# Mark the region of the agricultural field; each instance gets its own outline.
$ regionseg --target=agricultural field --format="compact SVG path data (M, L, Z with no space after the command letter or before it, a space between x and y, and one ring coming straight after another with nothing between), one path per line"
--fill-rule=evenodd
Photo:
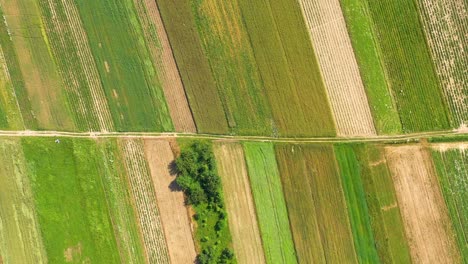
M318 59L326 86L335 118L337 129L337 134L341 136L358 136L375 135L376 131L371 112L349 36L347 30L346 25L340 5L339 0L320 0L316 1L308 0L299 1L311 36L311 40L316 51Z
M265 263L265 257L263 253L260 235L252 193L247 172L247 168L244 156L242 145L237 143L223 143L219 142L213 146L218 165L218 170L222 180L225 197L229 223L233 241L233 247L236 254L236 258L239 263Z
M243 144L250 182L259 224L263 247L267 263L297 263L295 250L291 232L289 225L289 219L279 173L277 166L273 144L248 142Z
M468 83L468 56L466 51L467 31L468 24L467 17L468 3L465 1L425 1L416 1L422 24L431 54L435 63L435 68L441 82L445 98L450 107L452 119L452 127L457 128L468 123Z
M368 1L362 0L358 6L365 9L364 11L370 18L374 39L384 68L386 79L395 99L401 122L403 132L415 132L437 130L445 130L450 128L449 117L443 97L440 82L436 73L426 41L422 26L419 19L418 10L413 1ZM354 23L358 21L351 19ZM350 3L348 0L343 2Z
M409 146L385 147L385 153L392 177L396 192L398 203L400 207L412 259L414 262L441 263L460 263L460 253L456 245L453 229L439 184L429 150L421 146Z
M353 145L335 145L335 152L343 181L343 188L346 195L353 234L359 260L363 262L376 262L376 250L381 263L411 263L409 250L401 215L391 177L384 154L384 150L381 146L370 144L355 144Z
M358 259L356 255L351 228L340 176L336 164L333 149L330 145L290 145L282 144L276 146L276 154L290 220L291 227L299 263L319 263L327 261L339 263L357 263Z
M468 210L465 205L468 198L468 154L466 150L468 146L467 143L451 143L447 144L438 144L432 145L432 155L444 198L453 224L458 245L464 263L468 260L467 236Z
M402 128L399 115L389 86L384 68L381 61L382 57L380 48L376 43L377 36L374 31L373 21L369 15L369 9L367 1L359 0L340 0L341 8L345 18L346 24L360 72L362 81L364 85L372 114L374 120L375 128L378 134L397 134L402 132Z

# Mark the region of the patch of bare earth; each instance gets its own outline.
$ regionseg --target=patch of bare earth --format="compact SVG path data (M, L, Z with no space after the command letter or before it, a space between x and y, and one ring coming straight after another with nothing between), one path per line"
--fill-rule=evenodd
M78 259L80 259L82 251L82 247L80 242L78 245L70 247L67 248L64 252L65 261L68 262L73 262L78 256Z
M196 257L196 253L187 209L185 206L183 192L179 190L175 182L175 175L171 175L171 167L174 161L174 156L170 145L168 141L160 140L145 140L144 146L147 159L150 169L159 209L168 247L170 259L172 263L194 263Z
M390 147L384 148L391 172L397 195L398 203L401 209L402 217L404 221L406 235L408 239L412 258L415 263L459 263L460 257L455 244L453 232L445 203L444 202L429 152L424 148L420 146L402 146L398 147Z
M235 143L217 143L213 146L218 166L218 170L222 180L222 184L227 207L229 225L233 240L233 245L236 257L239 263L255 263L260 264L265 262L261 240L250 186L242 145Z
M126 139L121 142L121 147L123 151L123 155L125 162L125 166L130 184L130 190L132 195L138 218L138 222L144 245L147 261L150 263L170 263L168 250L162 224L156 197L149 170L144 154L144 149L142 143L137 140Z
M451 107L457 126L464 123L468 123L468 82L468 55L466 51L468 39L468 2L463 0L456 0L450 1L444 0L440 1L426 0L417 1L422 19L422 23L432 56L435 63L437 73L442 83L445 97Z
M304 17L310 32L313 45L317 55L328 93L335 118L339 135L344 136L363 136L376 135L374 124L369 105L362 81L357 63L348 33L339 0L299 0L303 13Z
M155 0L134 0L137 11L141 21L143 30L151 55L156 67L159 78L162 84L163 90L169 109L171 117L177 132L196 132L196 128L180 76L175 62L170 44Z

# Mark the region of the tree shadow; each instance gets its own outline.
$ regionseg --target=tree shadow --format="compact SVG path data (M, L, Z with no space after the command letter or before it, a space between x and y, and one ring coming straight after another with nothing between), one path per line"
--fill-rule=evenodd
M182 191L181 187L177 184L176 179L178 172L175 162L176 161L171 161L171 162L168 166L168 168L170 175L174 178L169 185L169 189L173 192L178 192Z

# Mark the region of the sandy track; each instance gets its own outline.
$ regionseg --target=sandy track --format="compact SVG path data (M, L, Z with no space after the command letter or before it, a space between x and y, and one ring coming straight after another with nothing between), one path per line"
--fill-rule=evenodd
M405 226L405 231L408 238L412 258L415 263L459 263L460 259L456 247L447 210L437 180L429 152L419 146L404 146L402 147L389 147L385 148L387 158L396 190L397 196Z
M238 263L254 263L258 264L265 263L265 259L262 246L251 189L246 167L242 145L235 143L215 143L214 150L218 166L218 171L222 179L224 193L228 215L229 225L233 240L233 245Z
M300 2L304 16L310 32L313 45L317 55L333 110L338 130L338 134L344 136L358 136L375 135L376 131L374 125L367 98L347 30L345 22L339 2L339 0L301 0Z
M417 1L426 38L428 42L430 50L436 66L436 70L442 83L445 97L451 107L452 112L455 118L456 126L463 124L468 124L468 109L466 106L468 103L468 57L466 44L468 40L468 2L461 0L446 0L438 1L424 0L422 1Z
M182 191L172 190L172 184L175 180L175 175L170 175L170 165L174 160L174 156L168 141L160 140L144 140L145 153L150 169L159 209L168 247L170 258L172 263L194 263L196 257L196 253L187 209L184 204L184 197Z
M147 261L150 263L169 263L169 256L156 199L155 194L151 180L151 176L148 169L144 155L144 150L142 144L136 140L123 140L122 145L125 166L129 180L131 192L138 217L140 230L143 237L143 242L145 249Z
M159 78L162 84L164 94L169 108L169 112L177 132L196 132L196 128L180 76L177 68L169 41L155 0L134 0L137 11L141 21L145 37L148 44L151 55L156 67Z

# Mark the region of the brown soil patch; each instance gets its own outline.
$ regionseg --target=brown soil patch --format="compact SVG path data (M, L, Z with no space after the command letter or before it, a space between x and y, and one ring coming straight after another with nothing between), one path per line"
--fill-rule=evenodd
M251 193L251 189L246 167L242 145L235 143L218 143L214 145L214 150L218 164L218 170L222 179L228 217L229 225L233 240L233 245L236 256L239 263L265 263L263 251L256 215L255 209Z
M81 243L78 244L78 245L67 248L64 252L65 261L68 262L73 262L74 258L75 260L77 256L79 258L81 257L82 249Z
M431 158L430 153L420 146L405 146L401 147L387 147L385 150L397 194L398 203L400 207L405 226L405 231L408 238L413 261L417 263L458 263L460 259L456 247L448 213L445 205L435 173Z
M173 164L174 158L169 142L161 140L145 140L145 153L148 161L155 190L159 209L168 247L170 258L172 263L194 263L196 258L196 254L191 227L187 210L184 204L184 199L183 192L179 190L175 184L175 175L171 175L171 165Z
M339 0L301 0L300 2L303 12L304 17L308 26L314 48L317 54L335 118L337 124L338 134L342 136L363 136L376 135L375 127L357 63L348 33Z
M440 152L444 152L453 149L457 149L463 152L467 151L468 149L468 142L453 142L449 143L441 143L433 144L432 143L431 148L436 150Z
M104 65L107 73L110 73L110 67L107 61L104 61Z
M170 113L176 132L196 132L196 128L184 89L172 51L156 2L153 0L134 0L137 11L141 21L144 34L147 41L152 58L155 63L159 78L161 80L164 94L168 105ZM152 37L152 29L156 27L157 38Z

